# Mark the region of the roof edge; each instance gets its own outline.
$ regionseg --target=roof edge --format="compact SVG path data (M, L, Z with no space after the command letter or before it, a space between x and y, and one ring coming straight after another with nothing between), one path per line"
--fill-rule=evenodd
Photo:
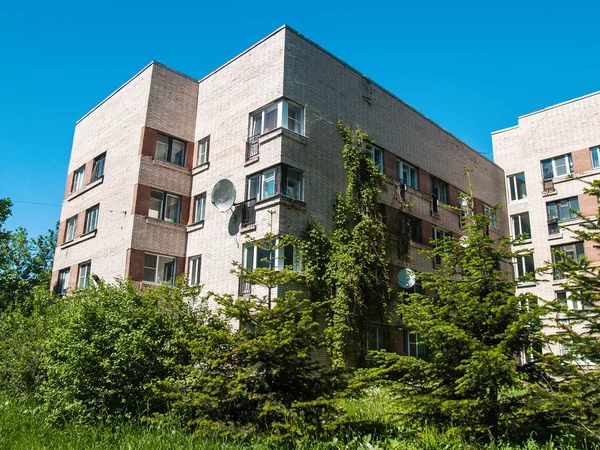
M529 116L548 111L549 110L563 106L567 104L575 102L590 97L597 95L600 95L600 91L596 91L582 96L549 106L529 113L519 116L518 115L518 119L524 118Z

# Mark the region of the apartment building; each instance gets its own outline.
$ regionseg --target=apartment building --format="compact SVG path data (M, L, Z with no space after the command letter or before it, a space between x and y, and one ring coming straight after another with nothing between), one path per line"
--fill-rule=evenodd
M336 124L339 119L366 132L375 144L365 148L388 181L383 197L391 246L409 251L411 259L400 259L392 247L390 277L399 290L396 275L403 266L419 271L432 270L432 262L417 251L429 247L430 239L448 234L461 235L460 213L443 205L458 206L459 193L467 191L467 182L462 172L465 166L475 169L472 178L475 189L474 211L481 212L491 205L506 207L503 170L380 86L286 25L198 81L153 61L76 123L52 279L58 293L86 285L90 272L104 279L129 278L142 285L172 283L175 277L185 273L191 284L202 284L208 291L245 294L261 292L230 273L232 260L239 261L252 270L267 256L259 249L245 244L245 235L259 238L269 231L301 235L312 220L332 228L332 207L336 194L345 191L341 138ZM213 207L212 189L222 179L230 180L236 192L232 208L221 211ZM294 248L279 249L274 264L297 264ZM507 222L501 215L490 233L499 236L508 233ZM376 337L374 346L381 347L383 338ZM394 345L409 349L399 338ZM411 206L401 214L400 209L409 202Z
M577 210L587 217L596 216L598 205L596 198L583 193L585 182L600 178L600 91L592 94L555 105L519 117L517 126L494 132L492 136L495 161L505 170L510 230L513 236L524 235L522 242L514 247L532 249L531 254L520 257L515 262L515 275L519 276L544 266L553 259L552 250L557 249L574 258L585 256L592 261L600 261L600 251L590 242L579 241L565 226L575 229L579 219L569 210ZM519 290L533 293L544 299L563 298L568 307L580 309L581 305L568 299L570 293L559 286L564 280L559 272L542 277L545 281L537 283L521 283Z

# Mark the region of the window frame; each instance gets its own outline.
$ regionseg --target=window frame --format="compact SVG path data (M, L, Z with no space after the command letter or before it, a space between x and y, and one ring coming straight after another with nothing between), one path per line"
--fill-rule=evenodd
M161 220L170 223L179 224L181 217L181 204L182 200L181 196L164 191L156 189L151 189L150 196L150 202L149 206L148 217L158 220ZM170 218L166 218L168 199L173 198L177 199L177 203L176 220L170 220ZM158 211L158 217L155 217L149 213L156 210L151 209L152 207L152 193L157 193L161 194L161 201L160 208ZM153 197L156 199L158 197Z
M156 285L166 284L170 285L174 285L176 277L177 261L176 257L158 254L150 252L145 252L144 255L143 267L142 282L143 284ZM172 279L170 280L166 279L159 282L159 268L161 268L161 258L169 260L170 261L162 263L163 278L167 278L163 275L166 273L166 268L168 264L172 264ZM154 281L149 281L145 279L146 273L146 269L150 269L154 270ZM152 256L156 258L156 262L154 267L150 266L146 264L146 256Z
M574 173L572 157L571 153L565 154L539 161L540 163L542 174L542 178L544 181L551 180L557 178L565 177ZM557 162L561 159L563 159L564 165L567 169L567 173L559 175L557 175ZM550 163L550 167L552 171L551 176L547 176L547 171L545 170L548 166L544 164Z
M55 291L58 295L62 295L66 294L69 288L70 272L70 268L66 268L59 271L56 288Z
M446 182L432 175L430 181L432 197L436 197L437 201L443 204L449 204L449 183ZM434 190L437 190L438 194L436 195Z
M273 244L275 248L269 252L268 250L262 249L253 244L245 244L243 248L242 265L246 271L251 272L258 268L270 268L276 270L281 270L285 267L291 266L293 271L302 272L303 266L298 249L294 246L290 245L283 247L276 247L280 241L276 238ZM266 262L261 259L268 259L271 267L265 266ZM251 254L251 260L247 255Z
M488 206L487 204L483 204L483 213L485 217L489 219L490 223L490 226L497 229L498 228L497 219L497 215L495 211L493 211L492 207Z
M186 154L187 148L187 142L181 139L170 136L162 133L158 133L156 143L155 151L154 155L154 159L182 167L186 166L185 165ZM172 161L173 156L173 142L175 141L183 144L183 150L181 160L181 164ZM167 139L167 147L164 159L160 157L157 157L158 144L161 137Z
M365 348L367 352L374 351L389 351L390 347L390 340L389 331L388 327L381 325L372 324L368 324L365 328ZM373 335L375 338L375 348L371 348L371 342Z
M526 254L522 254L515 256L513 263L515 280L519 280L521 277L525 276L530 273L535 273L535 264L534 257L533 253L528 253ZM527 261L530 259L531 265L531 270L528 270L528 266Z
M593 170L594 169L600 168L600 146L590 147L590 156Z
M188 278L188 284L191 286L195 286L200 285L201 267L202 255L197 255L189 258L189 262L188 265L189 269Z
M369 153L371 161L375 164L378 172L384 174L384 156L383 149L373 144L363 143L363 150Z
M258 202L281 196L289 198L298 201L304 201L304 172L298 168L281 164L264 169L262 171L246 176L246 190L245 199L246 201L254 199ZM290 172L295 173L298 188L295 196L287 195L289 186L287 185L290 178ZM270 190L272 184L272 194L268 195Z
M546 203L546 208L548 229L548 233L551 235L560 234L560 229L557 224L560 223L579 219L578 214L572 214L569 210L580 211L578 196L575 196ZM566 206L567 217L564 216L562 212ZM572 207L576 205L576 208Z
M512 238L516 240L519 235L523 235L523 241L531 241L532 237L531 228L531 223L529 215L529 210L522 213L516 214L510 216L511 222L511 230ZM527 221L529 228L529 233L523 233L523 225L522 216L527 216ZM515 226L515 218L518 218L518 222L521 233L517 233ZM529 237L524 237L527 235Z
M194 223L200 223L205 220L206 206L207 193L204 192L199 194L194 197Z
M200 166L209 162L210 142L210 135L198 141L198 147L196 157L196 166ZM202 159L202 154L204 156Z
M85 219L84 230L84 234L87 234L97 230L98 217L99 213L99 204L98 204L91 207L86 210ZM90 217L94 212L95 210L95 215L92 216L94 222L90 222ZM93 228L90 227L93 225Z
M520 202L527 200L527 189L525 171L512 174L507 176L508 190L508 198L510 203ZM518 176L522 174L523 188L522 197L519 198L519 186L517 183ZM513 198L513 193L514 195L515 198Z
M280 128L284 128L296 134L304 136L304 129L305 107L286 99L280 99L265 106L250 114L249 129L249 138L257 138L267 134ZM270 117L267 116L272 113L275 113L275 122L272 127L270 126L266 130L266 125L271 123ZM299 118L290 118L289 111L290 107L298 113ZM294 122L295 128L290 127L290 121Z
M89 278L91 275L91 261L87 261L78 265L78 271L77 288L82 289L89 287ZM83 273L82 274L82 269L85 269ZM82 278L83 275L83 280Z
M74 171L73 176L72 184L71 188L71 192L75 192L83 188L85 180L85 165Z
M106 157L106 152L94 158L93 168L92 169L91 182L95 182L96 181L104 176L104 169Z
M405 186L411 187L413 189L418 190L419 183L418 176L418 169L414 166L402 160L398 160L397 166L398 176L398 181L403 182ZM403 176L405 168L410 180L409 179L409 183ZM411 172L414 174L411 176Z
M77 226L78 217L76 215L66 219L64 242L65 243L70 242L74 240L76 238Z
M418 333L414 332L410 332L409 330L405 330L406 356L410 356L419 359L424 359L427 355L427 348L423 339ZM411 350L411 346L413 346L415 350L414 353L416 354L412 354Z

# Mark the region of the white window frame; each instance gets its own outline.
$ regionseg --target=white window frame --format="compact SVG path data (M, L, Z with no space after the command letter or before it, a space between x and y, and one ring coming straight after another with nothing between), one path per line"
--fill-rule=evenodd
M600 146L598 146L590 148L590 155L592 164L592 168L597 169L595 168L600 168Z
M285 177L283 175L283 165L278 165L264 170L261 172L248 176L246 183L247 187L246 194L246 200L251 200L253 197L257 202L281 195L301 201L303 200L304 182L304 172L296 168L290 166L286 166ZM296 182L296 190L294 196L287 194L291 194L289 182L292 180ZM254 196L252 194L254 184L256 191ZM268 187L272 184L273 188L271 193ZM290 171L294 174L290 176Z
M250 118L249 137L257 137L269 133L279 128L285 128L299 135L304 135L304 107L282 99L274 103L267 105L260 110L251 114ZM276 113L276 121L272 128L265 129L267 116L272 113ZM298 117L294 118L290 117L289 112L290 107L298 113Z
M189 265L188 284L192 286L198 285L200 284L201 264L201 255L197 255L189 258Z
M572 157L570 153L566 154L555 157L546 159L541 161L542 178L545 180L550 180L554 178L558 178L567 176L573 173L573 166ZM566 167L566 173L557 176L557 163L560 163L560 167ZM544 169L544 165L549 162L552 173L547 173Z
M73 175L72 187L71 192L74 192L82 188L84 184L85 168L85 166L82 166L82 167L75 171Z
M436 194L434 193L434 189L437 189L437 201L443 204L449 204L449 183L446 182L434 176L431 176L431 188L432 196Z
M389 334L388 328L384 326L370 324L366 326L366 338L365 342L367 351L375 351L388 350L390 345ZM374 337L375 344L375 348L371 348L371 338Z
M181 197L177 195L172 194L162 191L156 189L152 189L150 195L151 201L149 207L148 217L153 218L158 220L162 220L171 223L180 223L181 207ZM172 219L166 216L168 200L171 199L177 199L177 210L175 220ZM152 204L152 194L155 193L161 194L161 199L160 208L158 211L154 209L150 209ZM154 199L158 199L155 196Z
M209 135L198 142L198 147L196 163L197 166L207 163L209 160L210 138Z
M69 286L70 272L70 268L67 268L60 271L59 271L57 283L56 293L60 295L63 295L67 293Z
M144 255L143 270L142 283L153 285L168 284L173 285L176 277L177 262L175 257L174 257L147 252ZM171 263L173 264L172 275L172 280L165 279L165 271L166 265ZM145 278L147 270L154 270L154 276L152 281ZM151 256L156 258L154 266L149 265L146 256ZM162 269L162 275L160 275L159 269Z
M205 221L206 201L207 195L205 191L204 193L194 196L194 223L199 223Z
M511 228L512 236L515 240L519 235L526 235L529 236L523 240L527 241L531 241L531 224L528 211L519 214L511 215ZM529 224L529 233L523 233L523 222L522 217L527 215L527 221ZM519 230L516 229L515 224L515 219L518 219L518 224Z
M525 172L520 172L507 176L508 192L508 196L509 202L513 203L527 200L527 190ZM524 191L521 198L519 198L519 193L517 181L516 181L519 175L523 175L523 181ZM513 198L513 193L515 194L514 197L516 198Z
M369 144L363 144L364 150L369 153L371 161L375 164L379 173L384 173L384 161L383 150L375 145Z
M91 182L93 182L103 177L104 173L104 168L106 156L106 154L105 153L96 157L94 160L92 171Z
M533 254L529 253L530 254L525 254L516 256L513 264L514 264L515 273L514 274L516 280L529 273L535 273L535 264ZM530 259L531 261L532 270L530 271L527 270L527 260Z
M168 163L183 167L185 164L185 159L186 155L187 145L186 141L162 134L158 134L156 144L155 150L155 154L154 158ZM183 150L181 160L181 164L178 162L173 160L176 154L173 153L173 142L177 142L183 145ZM160 156L160 158L157 154L159 142L165 144L166 144L166 151L164 157ZM162 141L161 138L167 141L166 142Z
M420 337L418 333L406 330L405 334L406 344L406 355L419 359L424 358L427 352L426 347L424 340ZM414 351L411 351L411 346L414 346Z
M407 163L399 159L398 164L398 180L402 182L406 185L418 191L418 169L410 164ZM408 180L403 177L405 171L408 176Z
M94 206L86 210L85 221L85 225L84 234L86 234L95 231L97 228L98 217L99 211L99 205Z
M89 278L91 274L91 262L87 260L87 262L79 264L78 271L78 276L77 287L85 289L89 286Z
M260 249L256 246L251 244L244 245L243 254L243 267L248 271L252 271L259 267L259 263L264 264L265 262L260 259L270 259L271 268L277 270L282 270L286 265L285 257L286 247L281 247L273 249L270 255L266 255L267 250ZM297 248L292 246L292 262L291 266L293 271L301 271L303 268L303 264ZM259 252L266 253L259 258ZM278 240L275 239L274 247L278 244ZM267 268L261 265L260 267Z
M65 239L65 243L70 242L74 240L76 236L77 225L77 221L78 217L77 216L73 216L73 217L67 219L66 222Z
M491 209L493 208L485 204L483 206L483 212L485 217L488 218L492 227L497 228L497 214Z

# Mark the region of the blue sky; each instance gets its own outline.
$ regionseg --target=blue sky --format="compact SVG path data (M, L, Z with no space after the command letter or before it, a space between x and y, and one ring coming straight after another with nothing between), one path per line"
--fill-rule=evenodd
M445 2L437 1L343 2L307 1L285 2L160 2L152 1L32 2L2 2L0 9L0 197L8 196L15 202L8 229L23 225L34 236L52 227L59 217L75 122L153 59L198 79L285 23L327 49L479 151L491 157L490 132L517 124L517 116L600 89L600 46L598 28L600 1L563 1Z

